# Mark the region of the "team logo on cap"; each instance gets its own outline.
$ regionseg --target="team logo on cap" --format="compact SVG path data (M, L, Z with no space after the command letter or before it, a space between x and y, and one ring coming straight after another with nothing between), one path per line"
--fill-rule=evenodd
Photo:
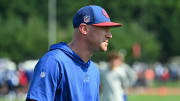
M106 11L103 9L102 10L103 15L107 18L110 18Z
M90 22L90 16L84 16L84 22L86 23Z

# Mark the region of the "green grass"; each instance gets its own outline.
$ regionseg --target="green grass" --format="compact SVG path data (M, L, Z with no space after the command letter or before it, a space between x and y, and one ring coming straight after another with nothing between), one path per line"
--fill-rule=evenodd
M180 101L180 96L176 95L178 96L176 96L170 95L172 96L168 95L170 96L165 96L151 95L129 95L128 97L128 101Z
M171 95L165 96L151 95L128 95L128 101L180 101L180 96L176 95L178 96L173 95L175 96ZM22 99L12 99L14 100L10 100L13 101L26 101ZM10 101L4 98L0 98L0 101Z
M15 99L9 100L5 98L0 98L0 101L26 101L23 99Z
M164 86L165 87L178 88L180 88L180 79L179 81L173 82L174 81L164 82L159 82L155 81L153 87L157 88L160 87Z

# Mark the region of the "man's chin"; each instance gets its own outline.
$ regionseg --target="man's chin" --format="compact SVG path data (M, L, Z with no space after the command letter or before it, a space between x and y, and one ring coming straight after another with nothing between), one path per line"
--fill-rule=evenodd
M100 52L101 51L102 52L106 52L107 50L107 48L101 48Z

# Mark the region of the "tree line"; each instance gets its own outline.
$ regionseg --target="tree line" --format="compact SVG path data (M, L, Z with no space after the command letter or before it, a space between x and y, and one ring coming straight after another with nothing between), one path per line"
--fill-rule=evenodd
M115 28L111 29L113 37L110 43L109 51L114 50L125 50L127 61L132 62L137 60L142 61L150 62L159 61L166 61L174 56L180 55L179 34L180 22L179 24L180 14L180 0L116 0L57 0L57 42L61 41L70 42L73 32L72 23L72 19L75 12L81 7L87 5L99 5L106 9L110 16L112 21L116 21L122 23L124 26L121 28ZM48 49L48 0L0 0L0 57L6 57L11 59L17 62L22 61L28 59L37 59L41 57ZM138 43L141 47L141 56L138 58L134 58L133 55L132 48L134 43ZM92 59L96 61L105 60L108 53L97 53Z

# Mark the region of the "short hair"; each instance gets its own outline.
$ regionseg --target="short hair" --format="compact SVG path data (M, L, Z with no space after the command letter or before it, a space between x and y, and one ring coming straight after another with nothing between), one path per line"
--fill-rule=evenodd
M108 61L114 60L115 59L119 59L123 61L124 59L124 55L123 54L116 51L111 51L110 53L109 51L108 57Z

